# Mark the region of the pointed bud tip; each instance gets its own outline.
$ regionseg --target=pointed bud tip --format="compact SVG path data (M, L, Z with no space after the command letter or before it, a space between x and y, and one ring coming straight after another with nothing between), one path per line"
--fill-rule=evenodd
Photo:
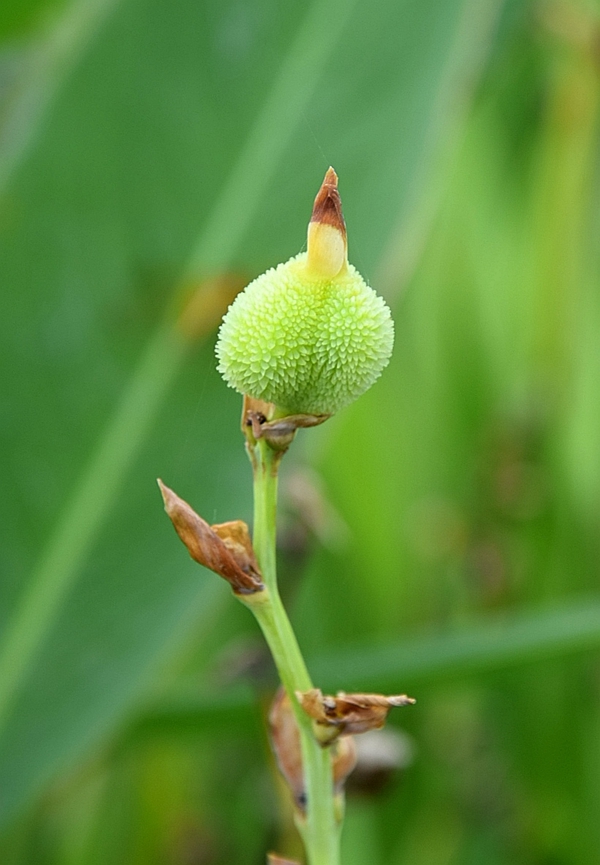
M307 246L307 269L318 278L333 279L347 263L347 237L340 196L337 185L338 178L334 169L330 167L316 196L308 229Z
M178 498L174 492L168 487L163 483L162 479L157 478L157 483L160 490L164 505L165 509L168 513L173 504Z
M388 698L391 706L395 706L400 707L410 705L415 705L417 701L413 698L406 695L397 695Z
M327 185L335 187L337 190L338 180L338 176L333 167L331 165L327 171L324 178L323 185Z
M157 482L162 498L165 511L174 524L181 518L182 514L190 513L197 516L186 502L179 497L173 490L163 483L162 479L158 478Z
M346 236L346 228L342 210L341 200L338 189L338 176L333 168L329 167L314 202L313 210L310 222L328 225L338 229L342 234L345 240Z

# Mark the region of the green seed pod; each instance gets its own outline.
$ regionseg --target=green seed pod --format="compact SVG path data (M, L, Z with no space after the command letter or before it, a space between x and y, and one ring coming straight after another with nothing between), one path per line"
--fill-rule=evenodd
M330 168L316 199L308 234L307 251L259 276L233 302L223 320L216 348L219 370L228 384L240 392L275 404L283 413L332 414L352 402L373 384L389 361L395 336L388 306L365 282L356 269L347 263L346 236L335 172Z

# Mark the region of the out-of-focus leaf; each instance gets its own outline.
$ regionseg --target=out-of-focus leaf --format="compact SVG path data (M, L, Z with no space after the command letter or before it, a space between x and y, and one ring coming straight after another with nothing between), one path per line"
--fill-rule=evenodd
M5 0L0 11L0 38L18 39L23 38L24 34L28 35L31 31L45 16L64 5L64 0Z
M559 608L528 613L520 612L511 616L495 616L449 633L417 637L377 646L349 644L335 651L309 658L308 663L313 679L321 687L332 690L361 688L396 689L407 686L414 687L439 680L448 681L479 673L498 671L582 652L597 651L600 646L600 599L592 596L585 600ZM136 723L136 732L152 732L189 726L198 730L215 719L229 723L245 723L247 715L242 711L253 698L241 689L229 695L187 693L164 698L147 709Z
M71 0L66 13L54 23L52 19L63 4L60 0L54 3L42 0L41 3L8 3L0 19L0 39L13 36L13 29L21 37L0 52L0 195L4 192L13 174L27 156L51 109L54 97L90 41L98 31L118 0ZM38 25L26 40L22 33L31 17L35 20L34 10L39 18ZM46 27L40 26L44 16Z
M338 688L378 688L403 687L407 684L467 675L478 672L497 670L576 652L597 650L600 645L600 601L593 597L583 602L554 610L492 618L487 622L459 629L452 633L403 641L380 646L348 646L328 657L316 658L310 667L317 681L329 683Z
M232 268L250 273L296 252L301 245L313 193L329 161L338 169L357 265L373 270L395 222L407 219L431 159L436 138L452 115L481 51L495 5L460 1L366 5L337 0L319 0L308 7L206 2L129 0L120 4L67 79L27 160L2 198L2 281L7 287L2 318L2 368L7 371L3 401L3 472L12 493L2 501L2 521L9 539L2 550L7 578L2 585L4 641L0 656L4 669L0 744L1 818L6 820L54 774L99 740L126 711L170 648L204 612L205 620L225 593L215 587L201 591L205 579L175 545L158 500L154 480L159 474L179 489L212 522L247 515L249 476L238 434L238 401L217 378L210 344L204 346L189 365L163 314L167 295L209 274Z

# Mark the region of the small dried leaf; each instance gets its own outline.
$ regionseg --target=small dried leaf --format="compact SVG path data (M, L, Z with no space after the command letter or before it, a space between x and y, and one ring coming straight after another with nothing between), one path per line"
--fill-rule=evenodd
M278 855L270 852L267 856L267 865L301 865L296 860L292 860L278 856Z
M241 424L242 432L246 435L249 427L251 428L255 439L260 437L260 426L273 417L275 410L275 405L265 401L251 397L245 393L243 401Z
M405 695L388 696L373 694L347 694L339 691L336 697L324 696L318 688L303 693L298 691L297 696L305 712L316 721L317 725L323 729L317 733L322 741L330 741L341 733L352 734L364 733L369 730L381 728L384 724L390 708L415 704L415 700Z
M226 523L212 527L205 521L183 500L158 479L166 510L180 538L195 561L218 574L229 582L236 593L248 594L260 591L264 588L260 571L254 555L247 526L241 521Z
M293 440L296 432L299 428L307 428L319 425L326 421L332 415L326 414L318 415L298 414L288 416L261 424L257 436L255 433L255 438L264 438L273 449L277 451L285 452L288 448Z
M272 746L281 773L285 779L293 795L296 806L303 812L305 808L305 795L299 731L289 699L283 688L279 688L275 696L269 714L269 718Z
M332 757L334 789L337 793L342 792L346 779L355 768L357 761L357 748L353 736L349 735L344 735L337 739L333 744L331 749Z
M242 430L247 437L251 429L252 438L257 441L263 437L274 450L284 453L287 450L299 428L306 428L320 425L332 415L326 414L319 415L301 414L292 415L281 418L272 419L276 408L274 404L253 398L245 394L243 403L242 418Z
M281 687L274 698L269 715L272 745L280 770L292 792L296 804L300 811L304 812L306 805L300 738L297 723L289 699ZM356 748L352 736L344 736L335 743L331 750L332 769L333 781L336 793L341 793L346 779L355 767L356 761Z
M252 575L260 581L261 576L260 571L254 552L247 524L240 519L219 524L214 524L210 527L223 542L244 572Z

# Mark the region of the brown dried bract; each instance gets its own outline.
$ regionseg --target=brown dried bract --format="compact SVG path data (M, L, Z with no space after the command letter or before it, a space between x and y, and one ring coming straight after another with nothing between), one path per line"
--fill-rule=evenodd
M330 166L314 201L312 214L310 222L330 225L339 230L346 240L346 227L342 211L342 207L341 200L338 189L338 178L334 169Z
M281 687L274 698L269 715L269 720L272 744L279 768L292 792L297 807L304 813L306 803L302 763L300 737L296 720L289 699ZM344 736L335 743L331 750L333 780L336 793L341 793L346 779L356 765L356 748L352 736Z
M305 794L299 731L289 699L283 688L280 688L274 697L269 714L269 722L272 746L281 773L285 779L291 791L296 805L303 812L305 808Z
M355 768L357 761L357 750L354 738L350 735L344 735L334 742L331 748L334 788L336 793L342 792L346 779Z
M301 414L291 415L272 420L275 409L273 404L244 395L242 415L242 430L247 437L250 433L255 442L263 437L272 449L283 453L288 449L298 429L313 427L321 424L332 415L327 414L317 415Z
M298 692L297 696L304 711L316 722L318 739L326 743L341 734L357 734L382 727L391 708L415 704L415 700L405 695L388 696L373 694L347 694L339 691L336 697L323 695L320 689L312 689L306 692Z
M249 594L261 591L264 587L259 567L254 554L247 525L242 521L233 521L211 526L198 515L185 501L180 498L159 479L158 483L164 500L165 509L182 541L193 559L200 564L212 570L228 581L237 594Z
M321 424L327 420L331 415L327 414L316 415L300 414L288 416L264 423L260 428L260 437L264 438L273 449L279 451L285 451L290 445L294 437L297 430L301 428L310 428Z
M242 431L246 436L250 430L255 439L260 438L261 432L261 426L272 418L275 411L275 405L263 400L257 399L245 394L243 398L243 403L241 425Z
M220 538L244 573L252 575L260 580L261 576L254 552L247 524L240 519L219 524L213 524L211 527L215 534Z

